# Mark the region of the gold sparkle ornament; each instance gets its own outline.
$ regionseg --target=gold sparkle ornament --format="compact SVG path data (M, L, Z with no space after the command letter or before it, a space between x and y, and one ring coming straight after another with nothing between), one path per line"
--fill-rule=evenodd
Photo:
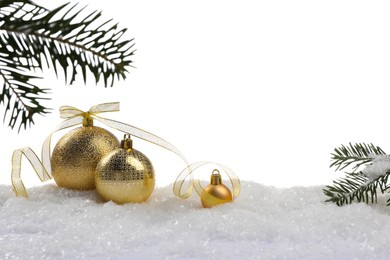
M95 175L95 183L97 191L105 201L112 201L119 204L130 203L138 203L146 201L153 192L155 185L155 173L151 161L142 153L132 148L132 141L127 133L121 143L121 147L110 153L99 162L96 168Z
M201 197L201 202L203 207L206 208L210 208L217 205L230 202L234 199L231 192L228 187L223 184L222 182L222 178L220 172L216 169L214 169L211 176L210 180L210 184L203 190Z
M92 189L95 187L94 178L95 169L99 161L105 156L114 150L119 147L119 141L112 133L100 127L93 126L93 122L92 118L84 118L83 125L84 126L73 129L62 137L55 146L51 159L51 163L52 175L58 186L71 189L84 190Z

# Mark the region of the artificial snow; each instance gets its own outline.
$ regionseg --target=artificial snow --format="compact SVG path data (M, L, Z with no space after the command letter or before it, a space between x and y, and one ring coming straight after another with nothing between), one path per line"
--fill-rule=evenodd
M390 156L386 154L387 155L372 155L371 158L373 158L373 159L370 164L367 165L362 171L363 174L368 177L369 180L371 181L376 179L387 172L390 171Z
M63 189L51 184L28 189L29 199L15 197L10 186L0 186L0 259L16 258L23 259L217 259L388 259L390 247L390 207L385 206L386 197L381 197L378 205L354 204L341 207L326 202L321 187L297 187L281 189L243 181L241 195L233 203L221 205L210 209L203 209L198 198L195 194L187 201L174 197L171 187L156 188L147 203L118 205L111 202L103 203L95 191L80 192Z

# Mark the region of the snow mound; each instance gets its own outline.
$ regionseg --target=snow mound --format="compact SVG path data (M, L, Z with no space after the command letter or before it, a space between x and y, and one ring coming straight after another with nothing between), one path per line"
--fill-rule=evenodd
M118 205L111 202L103 203L94 191L81 192L62 189L52 184L28 189L29 199L15 198L10 186L0 186L0 258L41 259L181 259L252 259L388 259L390 240L390 208L385 206L385 197L376 205L356 204L340 207L324 202L325 198L322 192L322 187L297 187L285 189L274 188L251 182L242 182L242 193L235 202L208 209L203 209L197 196L193 196L187 200L177 199L172 193L171 187L157 188L146 203Z

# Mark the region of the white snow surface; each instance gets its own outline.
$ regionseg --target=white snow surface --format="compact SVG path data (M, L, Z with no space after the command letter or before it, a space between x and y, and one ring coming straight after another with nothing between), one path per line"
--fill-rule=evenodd
M388 259L390 244L390 207L385 206L387 197L381 197L377 205L356 204L340 207L326 202L321 187L308 187L278 188L243 181L242 186L242 193L233 203L221 205L210 209L201 208L199 198L194 194L188 201L174 197L171 186L157 188L147 202L140 204L117 205L111 202L103 203L94 191L73 191L59 188L52 184L29 188L29 199L15 197L10 186L0 185L0 259Z

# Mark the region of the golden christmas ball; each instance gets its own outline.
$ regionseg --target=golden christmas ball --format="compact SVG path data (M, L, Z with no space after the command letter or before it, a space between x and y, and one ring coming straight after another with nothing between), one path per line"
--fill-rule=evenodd
M71 189L83 190L92 189L95 187L94 178L94 174L96 166L103 157L119 147L119 141L111 132L99 127L93 126L92 121L87 124L83 123L82 127L75 128L61 138L56 145L53 151L51 159L52 175L58 186Z
M155 182L155 176L152 164L148 158L142 153L132 148L132 140L130 139L130 135L126 134L123 141L121 143L121 148L115 150L102 159L97 165L95 175L95 183L97 191L105 201L112 201L119 204L128 203L139 203L147 200L154 190Z
M218 170L214 169L211 176L210 185L207 186L204 190L201 196L201 200L202 206L206 208L210 208L217 205L225 203L230 202L233 200L232 194L228 187L227 187L223 184L222 183L222 178Z

